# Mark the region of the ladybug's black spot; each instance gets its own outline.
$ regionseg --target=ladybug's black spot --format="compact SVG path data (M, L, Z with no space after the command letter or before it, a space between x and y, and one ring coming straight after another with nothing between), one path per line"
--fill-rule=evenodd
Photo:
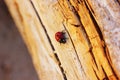
M66 43L66 39L65 32L62 32L63 37L62 38L60 41L60 43Z
M66 39L64 39L66 38L62 39L61 38L60 43L66 43Z

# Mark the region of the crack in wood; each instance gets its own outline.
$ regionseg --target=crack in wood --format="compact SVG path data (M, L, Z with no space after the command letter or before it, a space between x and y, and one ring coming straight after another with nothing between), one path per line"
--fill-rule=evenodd
M63 4L65 3L61 4L60 0L58 0L58 4L59 4L61 10L60 10L63 15L68 22L69 23L74 26L79 27L81 24L81 22L79 14L78 14L76 9L75 8L70 2L69 0L66 0L67 6L66 6ZM69 9L67 12L65 11L64 10L65 7L67 11L67 8L66 7L70 8ZM72 21L73 19L73 23ZM70 21L72 22L69 22Z
M84 0L77 0L80 5L83 1Z
M64 24L63 22L63 25L70 38L72 44L75 52L76 54L76 56L81 66L80 66L86 77L86 74L82 65L77 52L75 46L71 37L69 33Z
M100 67L102 67L102 70L104 73L106 77L102 80L108 80L108 79L111 75L111 74L116 77L117 77L116 72L115 74L114 67L111 65L113 65L112 61L110 57L109 50L108 52L107 47L105 43L103 44L106 46L101 46L100 42L99 40L98 47L98 48L102 48L99 50L102 50L102 54L104 54L102 56L106 58L105 61L109 61L106 63L111 64L108 66L110 66L109 70L107 73L107 68L105 68L109 65L106 66L106 64L105 66L103 62L103 65L102 62L100 64L102 64ZM85 5L89 12L91 19L94 24L97 31L99 35L96 35L99 37L100 35L100 39L101 41L103 40L104 42L104 39L101 31L98 24L97 23L95 19L95 14L93 8L92 10L92 6L89 2L88 4L89 1L88 0L84 0L85 1ZM48 33L46 29L46 27L41 20L40 16L37 11L33 3L32 4L32 5L35 11L37 16L38 16L40 22L44 30L50 44L53 51L55 50L53 45L51 41ZM23 23L24 19L23 14L22 14L20 6L16 1L15 4L15 8L17 12L16 15L17 13L21 23L22 21ZM73 46L75 51L75 54L77 54L77 59L79 60L80 64L80 65L82 69L81 71L85 69L84 68L83 65L81 65L82 60L80 63L80 59L81 61L79 54L78 56L79 52L78 54L75 44L70 35L70 33L67 34L69 35ZM80 18L81 17L76 10L78 10L74 8L77 8L71 4L70 3L70 8L71 12L69 13L73 12L78 19L80 21L81 21ZM58 57L60 57L55 53L56 58L59 63L58 64L61 70L63 76L65 80L67 80L64 69L63 68L62 66L61 68L61 63ZM95 64L98 69L99 66L99 62L98 64L95 62L98 62L94 59L97 59L96 54L95 55L94 50L92 53L92 49L91 47L89 52L91 53L91 54ZM83 24L81 23L82 26L79 28L83 27L83 30L84 34L86 34L88 39L87 38L88 42L90 42L90 38L89 40L87 33L85 32L88 30L85 30L85 26L83 26ZM93 64L92 66L96 76L98 77L99 73L97 73L97 71L95 67L94 66ZM120 0L115 0L117 4L117 1L120 5ZM78 27L80 25L73 24L73 25ZM79 0L79 4L82 2L80 1L84 1L83 0ZM89 43L91 46L92 41L91 43ZM98 50L100 49L96 49L95 51ZM100 60L100 57L97 58ZM66 24L64 27L66 28ZM67 0L70 1L72 0ZM83 13L82 15L84 15ZM89 37L91 37L90 35ZM104 49L104 53L103 51ZM65 74L65 78L64 76Z
M95 26L95 28L97 31L100 38L100 39L104 41L103 35L99 27L99 26L96 21L94 17L86 3L85 3L87 10L88 10L92 21Z
M118 79L118 77L117 74L115 73L114 68L112 67L112 61L108 50L105 49L107 49L107 47L105 43L104 38L102 33L101 30L100 30L99 25L97 23L92 13L95 12L94 11L91 13L90 9L94 10L91 7L89 8L88 5L90 6L89 4L87 5L87 2L85 1L85 4L88 10L93 23L93 22L97 31L99 36L100 36L101 42L103 41L104 42L104 46L102 44L103 50L104 50L104 53L106 53L104 54L106 58L108 61L109 64L110 64L111 69L116 78ZM102 67L103 68L103 67ZM104 70L104 69L103 70Z
M83 26L83 25L80 19L80 17L74 6L69 2L69 0L67 0L68 1L69 8L72 13L75 14L76 17L77 17L78 20L79 20L80 25L75 25L75 24L72 24L73 26L80 27L87 39L88 40L88 44L89 44L90 48L91 49L91 46L90 45L92 45L90 44L90 41L87 36L88 36ZM69 36L71 41L74 48L77 58L81 66L81 68L83 70L84 74L86 75L83 67L82 68L81 61L80 61L79 57L74 45L74 44L70 36L69 32L67 31L66 27L65 27L64 22L63 25ZM59 4L62 9L62 7L59 2ZM64 13L61 11L64 16ZM97 67L96 61L95 63ZM95 60L94 60L95 61Z
M62 66L61 67L61 63L57 54L58 53L54 53L54 55L55 57L58 62L59 67L62 73L64 80L67 80L67 78L64 70Z
M91 13L95 16L95 13L90 4L87 0L84 0L84 2L86 6L86 7L89 11Z
M109 64L110 64L111 69L113 73L116 78L117 79L118 79L118 75L116 74L114 69L112 65L113 65L112 62L111 58L110 57L109 51L107 50L107 46L106 48L105 46L104 51L106 54L105 55L107 59Z
M90 53L95 64L98 70L98 66L94 55L92 49L90 49Z
M38 18L45 32L49 42L53 51L55 51L55 49L51 41L46 29L40 17L40 16L37 11L32 1L30 0L31 3L33 7ZM54 53L54 55L56 59L58 62L59 67L63 76L64 80L67 80L67 78L64 70L62 66L61 67L61 63L56 53Z
M36 14L38 19L39 19L39 21L42 26L42 27L44 30L48 40L53 51L55 51L55 49L51 41L47 31L44 24L43 23L41 19L39 14L38 14L37 10L34 5L32 1L30 0L30 4L31 3L34 10Z
M88 38L87 32L85 31L85 28L83 26L82 22L81 23L80 17L77 11L75 10L74 6L72 6L72 4L70 4L72 6L73 10L71 10L73 13L76 14L77 17L78 17L81 24L80 29L83 31L84 34L85 34L87 40L89 45L91 45L90 39ZM98 65L97 64L94 56L94 54L93 55L92 48L91 47L89 51L91 54L95 64L98 70ZM75 47L73 43L72 38L71 40L73 45L74 49L77 55L77 51L75 50ZM78 54L77 56L79 60ZM68 33L69 34L69 32L67 31ZM66 29L66 30L68 30ZM80 60L79 61L80 62ZM98 78L98 76L97 77ZM69 1L69 0L68 0ZM64 24L63 25L64 25ZM75 26L75 25L74 25ZM64 27L65 27L65 26ZM70 36L70 35L69 35ZM70 37L71 38L71 37ZM81 64L81 63L80 63ZM85 72L84 72L85 73ZM96 73L96 72L95 72ZM96 74L97 75L97 74Z
M80 16L74 6L69 2L69 3L73 8L73 10L71 10L75 15L76 13L76 15L79 19L79 23L80 21L81 25L79 25L81 30L82 30L84 35L85 35L85 37L87 40L89 46L91 49L91 45L92 45L90 41L89 36L88 36L86 31L82 23ZM78 0L82 3L84 1L82 0ZM72 25L75 26L77 25ZM70 0L68 0L68 1L69 1Z
M94 37L100 36L100 39L103 40L105 39L103 38L101 30L100 31L99 27L92 14L95 14L94 13L94 12L92 8L90 7L92 11L92 13L90 11L86 3L85 4L85 5L89 12L90 16L92 19L92 21L96 27L95 27L98 33L98 35ZM94 55L92 51L92 49L90 49L90 54L91 52L92 57L97 68L98 70L98 66L95 59ZM84 30L84 34L85 32L87 36L88 36L84 27L83 26L82 24L82 29ZM99 80L99 79L95 71L94 71L98 79ZM87 40L91 41L90 40L89 37ZM107 76L106 76L107 77L103 79L108 79ZM105 76L106 74L105 71L103 72L105 73ZM91 42L88 43L91 44ZM103 71L104 69L102 67ZM77 12L77 11L76 10L76 12ZM79 16L79 15L78 14L78 16Z
M106 77L102 79L104 80L109 80L109 79L103 67L101 66L102 69L105 76Z
M120 0L115 0L119 5L120 7Z
M98 80L100 80L95 70L93 69L95 68L92 68Z
M87 39L88 44L90 47L91 49L91 43L86 31L84 27L83 26L80 16L77 11L76 9L75 11L75 7L69 2L70 6L74 9L72 10L71 10L78 18L81 25L72 25L74 26L78 26L76 27L80 26L80 28L83 32L83 34L84 34L86 39ZM84 1L80 0L82 4L82 2ZM70 0L68 0L68 1L69 1Z
M96 29L100 37L100 39L104 41L104 39L101 31L96 21L95 20L94 15L93 17L94 12L92 8L91 7L88 2L85 1L86 8L88 9L89 13L93 23L94 23ZM53 51L55 50L53 45L48 34L46 29L45 26L41 20L40 16L37 11L32 1L30 0L31 3L35 11L36 15L37 15L40 22L45 32L49 42ZM87 36L88 36L86 32L80 19L80 17L78 13L75 9L73 5L71 4L69 0L67 0L69 3L69 7L70 9L77 18L78 21L79 19L79 21L82 26L80 27L84 30L83 31L86 35ZM81 68L86 76L84 69L81 64L81 62L79 58L78 54L75 48L75 46L72 40L72 38L71 38L69 33L66 28L64 24L63 25L69 36L71 41L76 54L77 58L78 59L81 66ZM61 71L64 78L64 80L67 80L67 78L64 72L64 70L62 66L61 68L61 63L56 53L55 52L55 56L58 62L59 62L58 66L59 65ZM98 70L98 66L95 59L94 55L92 51L92 50L91 48L90 52L94 61L95 64ZM102 80L108 80L108 77L103 67L101 66L104 73L105 74L105 78ZM110 66L112 70L112 71L116 77L117 77L117 76L114 71L112 67L113 66ZM88 41L91 46L91 44L89 38L87 38ZM109 64L110 64L110 60L107 58ZM94 69L94 71L95 73L98 79L99 79L95 71ZM77 26L77 27L81 25L76 25L76 24L73 26ZM104 50L106 49L104 48L103 48ZM88 6L89 4L89 8ZM91 12L92 10L92 14ZM106 54L106 51L105 52Z
M79 22L79 24L71 24L77 27L81 26L82 24L81 20L79 19L81 19L77 11L74 6L73 6L69 0L66 0L70 10L74 15L76 19L76 22Z
M108 49L106 45L105 44L104 51L106 53L106 57L107 57L111 65L112 63L112 62Z

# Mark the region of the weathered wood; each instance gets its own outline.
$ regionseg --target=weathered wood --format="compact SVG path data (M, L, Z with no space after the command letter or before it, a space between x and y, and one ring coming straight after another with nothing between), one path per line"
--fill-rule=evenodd
M120 7L119 2L120 4L119 0L118 2L115 0L110 0L98 1L100 0L94 1L89 0L85 2L89 5L89 8L91 11L97 22L98 23L103 35L105 42L106 46L108 49L109 53L108 53L112 61L111 60L111 64L116 68L113 69L117 69L115 71L117 72L120 77L120 54L119 56L120 50L120 26L119 28L120 22ZM93 9L93 13L92 11Z
M28 46L28 50L29 49L31 53L31 57L33 58L33 62L37 71L39 76L40 76L40 80L63 80L62 74L60 70L58 65L56 64L59 63L55 60L54 56L53 51L52 51L47 38L43 29L38 19L30 2L31 1L25 0L17 0L15 1L11 0L7 0L9 1L5 1L8 3L9 7L9 8L12 13L11 13L13 17L14 18L17 25L18 26L19 26L18 28L23 36L23 37L25 41ZM40 36L42 37L44 38L40 38Z
M26 43L33 59L33 62L40 78L42 80L97 80L109 80L116 80L118 79L120 75L119 70L120 72L120 66L118 63L120 62L119 57L119 51L120 53L119 45L120 47L119 38L120 34L119 30L120 18L120 9L119 2L116 2L113 0L111 4L108 0L104 0L104 2L97 0L43 0L5 0L6 4L7 4L10 11L22 36ZM55 33L59 31L63 31L64 30L66 37L67 42L65 44L61 44L55 40ZM111 5L114 4L114 6ZM114 43L112 44L109 43Z

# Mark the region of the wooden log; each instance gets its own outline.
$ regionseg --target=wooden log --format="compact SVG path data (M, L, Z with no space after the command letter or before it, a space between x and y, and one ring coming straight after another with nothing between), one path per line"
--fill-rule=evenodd
M119 26L120 22L120 10L119 1L117 2L114 0L106 0L102 1L96 0L5 0L5 1L12 16L30 52L33 60L34 65L38 74L40 78L40 80L116 80L120 79L120 64L119 66L120 58L119 60L120 52L120 37L119 39L120 33L119 29L120 30ZM56 41L55 37L55 33L59 31L64 31L66 40L66 43L60 43Z

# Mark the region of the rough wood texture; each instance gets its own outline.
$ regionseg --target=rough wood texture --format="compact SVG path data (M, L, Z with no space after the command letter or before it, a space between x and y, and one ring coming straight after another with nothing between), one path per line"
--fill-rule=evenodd
M119 39L120 34L119 30L120 20L120 11L119 0L117 3L115 0L111 0L111 2L107 0L100 0L102 1L96 0L5 0L12 15L17 25L19 30L23 37L31 53L36 70L40 76L39 76L41 80L117 80L120 76L120 68L119 61L120 63L119 55L120 57L119 51L120 53L120 37ZM56 41L54 37L55 37L55 33L59 31L63 31L63 29L66 35L67 41L65 44L61 44Z

